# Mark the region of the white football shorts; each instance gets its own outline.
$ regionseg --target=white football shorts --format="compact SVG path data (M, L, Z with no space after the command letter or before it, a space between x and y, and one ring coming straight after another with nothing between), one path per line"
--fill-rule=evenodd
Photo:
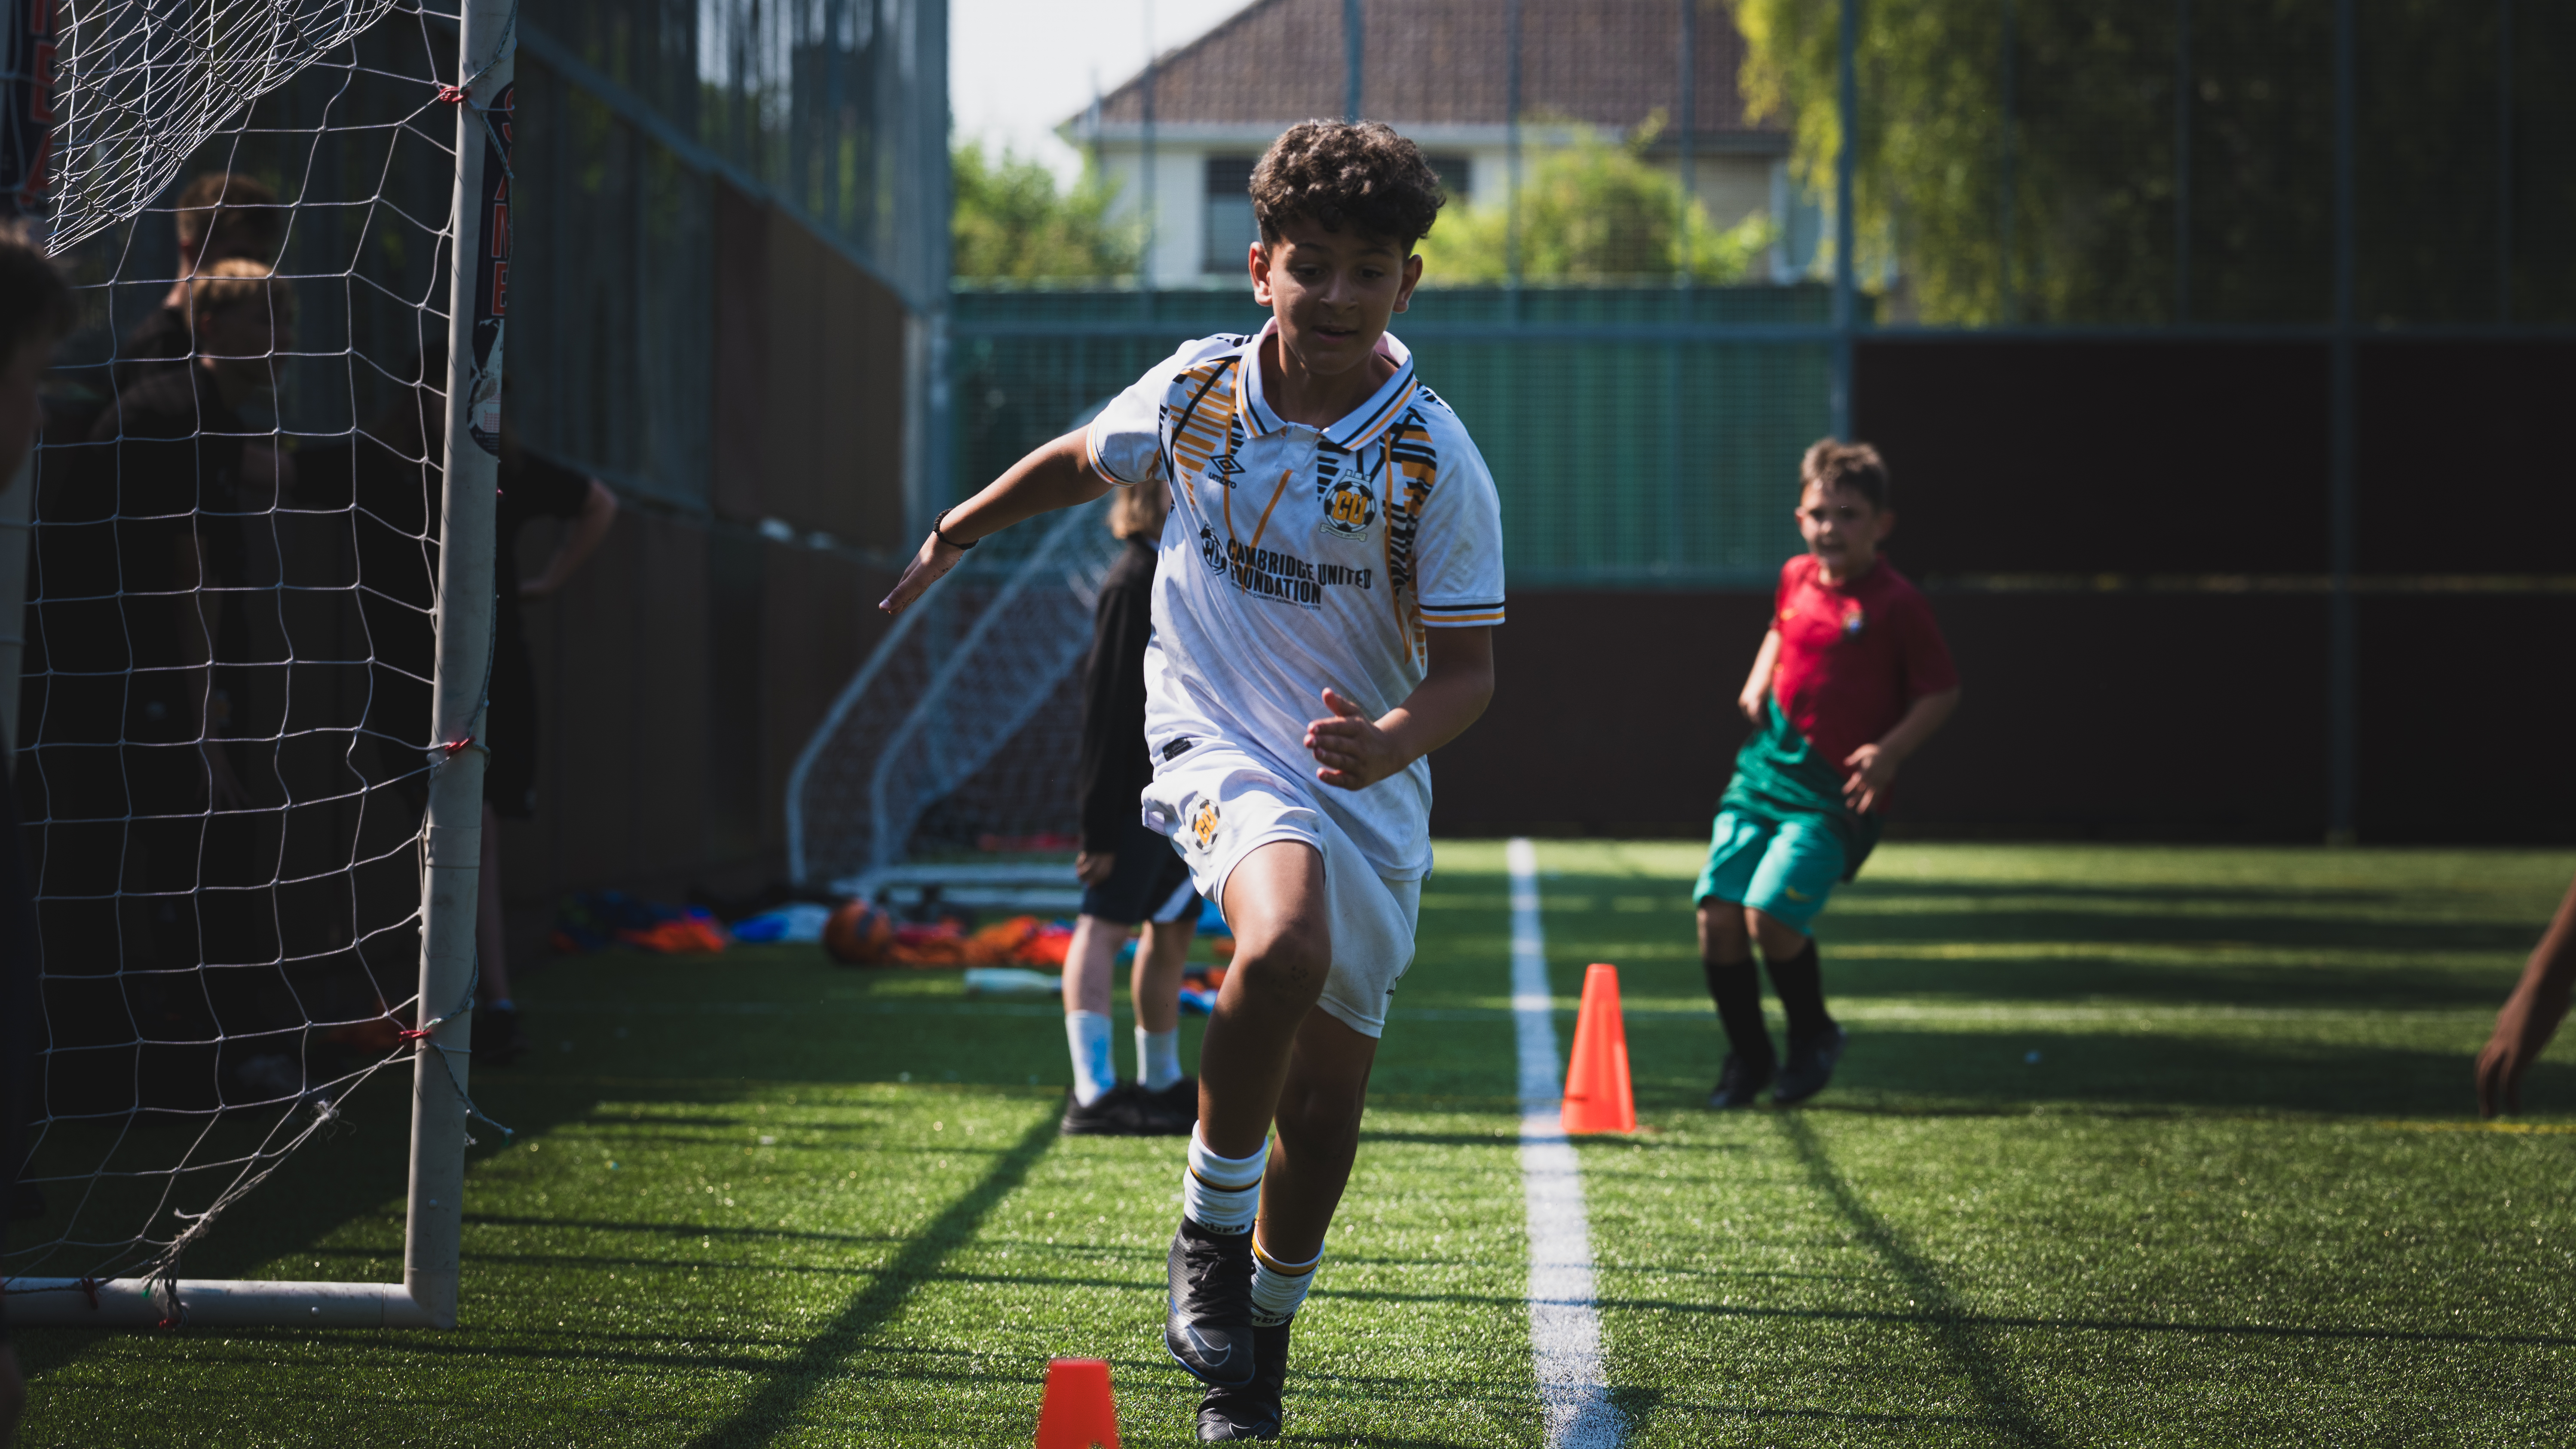
M1173 841L1201 895L1222 907L1224 885L1232 870L1254 848L1277 841L1298 841L1320 852L1326 877L1333 959L1319 1005L1336 1019L1372 1039L1383 1035L1389 997L1414 958L1421 881L1383 879L1330 815L1309 805L1301 792L1261 759L1222 741L1204 740L1162 763L1142 798L1144 823Z

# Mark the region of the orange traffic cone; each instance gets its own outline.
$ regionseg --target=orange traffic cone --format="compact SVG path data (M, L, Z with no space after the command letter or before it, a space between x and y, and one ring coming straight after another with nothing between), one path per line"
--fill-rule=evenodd
M1094 1358L1056 1358L1049 1361L1044 1398L1036 1435L1036 1449L1120 1449L1108 1361Z
M1632 1132L1637 1128L1616 968L1603 962L1588 967L1577 1023L1562 1108L1563 1128L1569 1134Z

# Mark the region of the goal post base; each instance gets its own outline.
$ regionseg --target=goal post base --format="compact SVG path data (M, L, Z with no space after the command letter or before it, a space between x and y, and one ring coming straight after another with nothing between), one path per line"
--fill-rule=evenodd
M242 1280L177 1280L175 1313L169 1284L135 1279L96 1281L56 1278L10 1279L6 1286L6 1314L11 1327L152 1328L171 1323L191 1327L453 1328L453 1319L439 1323L403 1284Z

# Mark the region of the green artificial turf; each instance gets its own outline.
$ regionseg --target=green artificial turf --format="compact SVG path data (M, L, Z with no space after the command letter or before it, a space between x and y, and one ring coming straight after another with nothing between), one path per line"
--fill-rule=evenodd
M1633 1444L2546 1444L2576 1440L2576 1068L2544 1060L2513 1131L2470 1121L2467 1064L2576 858L2544 853L1888 846L1819 923L1829 993L1854 1042L1837 1084L1807 1109L1713 1117L1699 1107L1719 1055L1691 944L1686 845L1542 842L1543 908L1564 1039L1586 962L1619 965L1643 1131L1582 1146L1610 1374ZM478 1129L465 1234L465 1325L455 1332L20 1332L33 1401L24 1442L45 1445L1026 1445L1051 1353L1110 1358L1129 1446L1187 1444L1194 1398L1160 1350L1161 1279L1182 1156L1177 1141L1058 1140L1064 1037L1052 1002L967 999L954 973L846 971L804 947L678 960L618 954L546 966L519 993L535 1048L518 1066L477 1073L475 1095L517 1138ZM1539 1445L1529 1352L1501 845L1445 844L1377 1074L1363 1155L1297 1341L1290 1440L1327 1445ZM398 1275L404 1098L389 1080L226 1220L186 1265L189 1275L388 1280Z

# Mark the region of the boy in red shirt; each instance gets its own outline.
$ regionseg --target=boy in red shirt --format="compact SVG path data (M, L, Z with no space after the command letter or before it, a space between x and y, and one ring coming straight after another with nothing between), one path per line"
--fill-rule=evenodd
M1798 522L1810 551L1783 566L1772 623L1739 701L1759 728L1741 749L1713 829L1711 852L1694 891L1706 983L1731 1047L1708 1105L1715 1108L1748 1107L1768 1085L1775 1105L1798 1103L1824 1089L1843 1050L1847 1036L1825 1011L1812 923L1836 883L1852 879L1879 837L1887 791L1899 767L1955 710L1960 688L1947 648L1922 594L1877 553L1894 524L1886 466L1870 445L1825 440L1804 454ZM1752 955L1758 943L1788 1023L1789 1047L1784 1067L1767 1036Z

